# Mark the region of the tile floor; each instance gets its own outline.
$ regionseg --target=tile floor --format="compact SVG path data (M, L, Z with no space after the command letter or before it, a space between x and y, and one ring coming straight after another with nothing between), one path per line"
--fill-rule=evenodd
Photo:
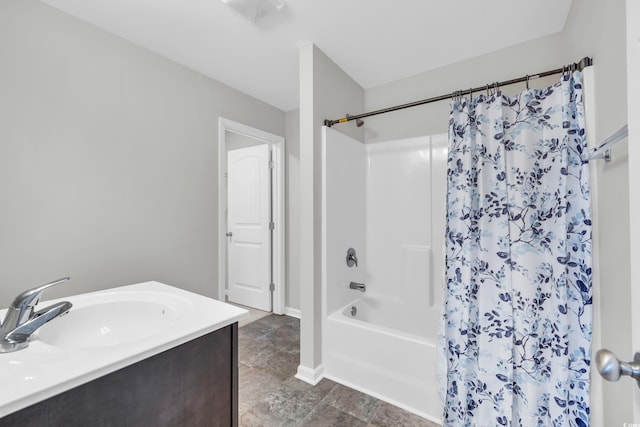
M288 316L268 315L245 325L239 328L239 399L240 427L266 426L328 426L349 427L353 426L400 427L437 427L438 425L387 403L329 380L324 379L314 387L294 378L299 362L299 320Z
M227 298L225 301L227 303L246 310L249 312L249 317L239 321L239 327L242 327L259 319L263 317L271 315L271 313L256 309L246 306L238 304L234 302L230 302Z

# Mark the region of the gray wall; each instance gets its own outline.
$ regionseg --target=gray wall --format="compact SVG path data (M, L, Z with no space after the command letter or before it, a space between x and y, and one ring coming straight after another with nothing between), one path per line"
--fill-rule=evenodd
M300 307L302 312L301 327L301 367L311 371L318 368L321 362L321 222L321 131L324 120L341 117L348 113L364 110L364 90L321 51L313 45L307 45L300 49L300 240ZM354 123L349 123L337 129L363 142L364 136L361 128L357 128Z
M300 310L300 225L299 221L300 205L300 132L300 110L298 109L286 113L286 130L285 134L286 142L286 190L286 251L285 255L286 261L286 282L285 307Z
M365 90L365 111L368 111L483 85L491 81L504 80L554 68L590 55L594 60L596 133L589 138L599 141L627 122L626 94L627 90L626 60L625 0L600 1L599 0L574 1L565 28L562 32L391 83ZM631 359L632 352L629 329L623 326L631 323L630 290L628 169L627 143L614 147L612 163L597 162L597 169L597 210L599 234L594 237L601 257L598 272L602 285L600 301L602 320L602 346L614 350L621 358ZM371 142L446 132L448 123L449 101L440 102L366 119L366 142ZM631 408L633 383L622 382L603 384L604 414L593 414L604 418L604 425L620 425L633 419ZM544 87L557 79L551 77L544 80L531 81L532 87ZM523 89L523 85L514 85L503 89L507 93L515 93ZM602 381L596 376L593 381Z
M227 151L231 151L254 146L265 144L265 142L252 137L226 130L225 133L225 143Z
M483 86L491 82L507 80L533 73L553 69L578 59L567 53L565 38L560 34L555 34L450 65L387 84L367 89L365 93L365 110L370 111L442 95L467 88ZM447 132L450 100L446 100L381 115L366 118L365 135L366 143L442 133ZM552 77L541 80L531 80L531 87L543 87L557 80ZM514 94L524 89L524 85L513 85L502 88L503 93Z
M0 194L0 306L7 306L19 290L69 274L73 281L47 293L48 298L148 280L158 280L209 296L217 296L217 120L219 115L276 134L285 135L285 114L277 109L33 0L3 0L0 4Z

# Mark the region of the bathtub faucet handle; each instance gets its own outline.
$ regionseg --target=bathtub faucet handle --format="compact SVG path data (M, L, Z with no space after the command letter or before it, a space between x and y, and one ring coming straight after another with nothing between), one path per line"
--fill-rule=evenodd
M348 267L358 266L358 258L357 258L355 249L351 248L349 248L347 252L346 261Z

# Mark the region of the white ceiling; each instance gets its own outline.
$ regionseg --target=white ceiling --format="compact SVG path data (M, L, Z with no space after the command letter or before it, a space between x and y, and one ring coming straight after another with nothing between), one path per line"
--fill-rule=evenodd
M298 107L298 51L301 45L313 42L365 89L563 30L572 0L456 0L286 0L287 6L280 12L254 24L219 0L41 0L50 5L288 112Z

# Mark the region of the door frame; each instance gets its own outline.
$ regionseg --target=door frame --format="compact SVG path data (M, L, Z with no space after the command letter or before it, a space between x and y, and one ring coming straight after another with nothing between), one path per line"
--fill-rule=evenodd
M626 52L627 64L627 107L629 132L628 139L629 190L630 244L630 258L631 262L630 271L630 295L620 295L620 302L624 303L629 296L631 303L631 328L632 348L633 352L640 351L640 312L632 307L640 299L640 267L636 261L640 255L640 226L637 219L640 212L640 190L634 185L640 177L640 125L640 85L635 77L640 70L640 27L638 23L640 18L640 4L633 0L626 0L627 42ZM637 424L640 419L640 391L637 387L633 387L633 408L634 420ZM623 360L631 359L630 355L624 355Z
M274 285L272 310L273 314L284 314L285 308L285 171L285 138L241 123L239 123L219 116L218 123L218 261L218 297L219 301L225 301L226 291L227 259L226 251L227 243L225 236L227 229L226 219L227 203L227 188L226 184L227 160L226 131L232 132L259 140L270 145L272 149L273 172L272 187L272 218L274 223L272 253L272 261L273 281Z

